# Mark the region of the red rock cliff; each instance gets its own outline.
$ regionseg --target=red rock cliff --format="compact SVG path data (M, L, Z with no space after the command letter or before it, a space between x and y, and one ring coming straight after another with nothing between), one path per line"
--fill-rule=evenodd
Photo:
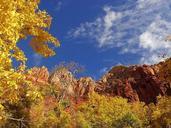
M164 62L157 64L149 66L150 65L138 65L126 67L124 66L118 66L114 67L99 80L100 81L95 82L92 78L88 77L84 77L79 79L74 78L71 72L62 69L60 70L55 71L50 76L48 71L46 67L38 68L34 67L36 68L31 69L32 73L27 76L27 79L32 81L36 85L40 85L53 84L57 86L62 90L65 91L65 96L74 97L75 97L75 99L79 101L79 100L88 98L88 94L90 94L94 91L98 92L100 94L111 96L120 96L126 98L131 102L138 101L142 101L146 103L147 104L153 102L155 103L157 99L157 96L162 95L171 95L171 59L169 59Z
M171 71L171 59L169 59L164 62L162 62L158 64L150 66L148 65L132 66L128 67L120 66L113 67L107 74L103 76L101 80L97 82L99 84L98 85L95 89L95 91L101 94L103 94L113 96L121 96L128 99L130 101L142 101L148 104L149 103L153 102L155 103L157 99L157 96L162 95L171 95L171 72L169 75L169 68Z

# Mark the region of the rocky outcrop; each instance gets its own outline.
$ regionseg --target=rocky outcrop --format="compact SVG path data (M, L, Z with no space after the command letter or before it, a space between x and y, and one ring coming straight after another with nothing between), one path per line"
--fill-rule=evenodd
M83 77L79 79L74 78L74 77L71 72L64 68L63 68L55 70L53 73L52 72L49 78L49 82L50 84L54 84L55 86L59 86L60 90L60 92L64 92L66 94L64 94L65 96L63 97L69 97L76 101L87 99L90 93L91 94L94 90L94 88L96 84L94 80L92 78L88 77Z
M75 94L79 97L84 99L88 98L89 94L92 94L94 91L94 89L96 85L95 81L90 77L84 77L80 78L77 82L77 84L74 88Z
M165 79L161 79L160 72L162 68L161 63L159 64L161 65L156 65L150 66L146 65L134 66L127 67L121 66L114 67L98 82L99 84L95 89L98 93L113 96L121 96L128 99L130 101L142 101L148 104L149 103L153 102L155 103L157 99L157 96L162 95L169 95L170 89L171 89L170 85L170 81L169 81Z
M57 69L52 72L49 78L49 83L52 85L58 86L59 89L63 96L61 97L74 97L75 93L74 88L75 85L77 85L77 81L74 77L71 72L64 68L59 68L61 69Z
M40 68L32 68L27 76L27 80L31 81L36 85L52 85L59 89L61 93L62 97L69 97L77 102L82 100L86 100L90 94L94 91L100 94L110 96L120 96L126 98L131 102L138 101L142 101L146 103L146 104L157 101L157 96L162 95L171 95L171 59L169 59L164 62L157 64L149 66L150 65L136 65L127 67L123 66L118 66L114 67L99 80L95 82L91 77L83 77L79 79L76 79L71 72L70 72L65 68L61 68L54 70L50 75L47 68L44 67Z

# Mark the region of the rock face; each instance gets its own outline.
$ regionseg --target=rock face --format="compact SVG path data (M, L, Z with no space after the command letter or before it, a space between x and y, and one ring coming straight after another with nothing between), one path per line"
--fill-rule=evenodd
M63 91L65 94L64 98L65 96L69 97L73 99L77 102L77 101L87 99L89 94L93 92L94 90L94 88L96 84L94 80L92 78L88 77L83 77L79 79L74 78L74 77L71 72L70 72L66 69L64 68L60 68L62 69L59 69L55 71L50 75L49 79L49 83L52 84L57 85L55 86L60 86L61 93Z
M132 66L128 67L120 66L114 67L105 75L103 77L98 83L98 85L95 90L97 93L113 96L121 96L128 99L128 100L132 102L135 101L142 101L146 103L147 104L153 102L155 103L157 99L157 96L162 95L170 95L170 91L171 89L170 85L171 81L164 79L164 77L161 77L161 73L162 69L164 69L163 65L164 63L158 65L148 66L149 65L136 66Z
M77 81L74 77L71 72L70 73L67 69L63 68L59 68L61 69L58 69L52 72L49 78L49 83L53 85L58 86L58 87L63 94L62 93L63 97L74 97L75 93L74 91L74 87L77 83Z
M88 98L88 95L93 93L94 91L94 89L96 85L95 81L90 77L84 77L80 78L77 82L77 84L74 89L74 90L77 96L84 99Z
M93 93L94 91L99 93L100 94L110 96L119 96L129 99L127 100L131 102L138 101L142 101L148 104L152 102L156 103L157 99L157 96L162 95L170 95L171 97L171 59L169 59L164 62L157 64L149 66L150 65L138 65L126 67L124 66L118 66L114 67L107 73L98 81L96 82L90 77L83 77L79 79L74 78L74 77L71 72L70 72L64 68L59 69L55 71L49 75L48 69L44 67L40 68L36 68L36 67L31 69L31 74L27 75L27 79L30 80L37 85L45 85L50 84L48 85L53 85L59 89L63 96L64 97L69 97L77 102L78 101L84 100L88 98L89 94Z

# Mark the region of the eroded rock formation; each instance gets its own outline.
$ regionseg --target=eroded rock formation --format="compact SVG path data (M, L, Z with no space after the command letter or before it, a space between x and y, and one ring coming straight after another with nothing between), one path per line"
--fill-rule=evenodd
M71 72L70 72L64 68L63 69L59 69L50 74L48 71L48 69L44 67L40 68L35 68L31 69L31 74L27 75L27 79L33 81L33 83L45 85L45 84L49 84L57 86L61 91L65 94L64 97L71 97L77 101L84 99L87 99L89 94L90 94L94 91L99 93L100 94L110 96L119 96L129 99L127 100L131 102L138 101L142 101L148 104L149 103L153 102L155 103L157 99L157 96L162 95L171 95L171 59L169 59L164 62L157 64L149 66L150 65L136 65L127 67L123 66L118 66L114 67L107 73L98 81L95 82L91 77L83 77L79 79L74 78L74 77Z
M94 89L96 85L95 81L90 77L84 77L80 78L77 82L77 84L74 89L75 92L78 97L85 98L85 99L88 98L88 95L93 93L94 91Z
M162 63L160 63L157 65L147 66L149 65L132 66L128 67L120 66L114 67L105 75L103 77L99 82L99 86L97 86L95 90L99 93L102 94L113 96L121 96L128 99L130 101L142 101L148 104L149 103L153 102L155 103L157 99L157 96L162 95L170 95L170 91L171 89L170 85L171 81L170 81L162 76L164 74L162 70L167 67L162 65L166 63L170 60L167 61Z

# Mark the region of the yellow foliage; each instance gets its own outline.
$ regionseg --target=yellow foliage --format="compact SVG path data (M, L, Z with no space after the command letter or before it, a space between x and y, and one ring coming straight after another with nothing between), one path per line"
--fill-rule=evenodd
M131 107L131 112L140 120L141 120L143 126L145 126L149 125L148 112L149 112L148 108L149 110L148 106L144 105L146 104L142 102L137 101L139 102L130 103Z
M0 106L0 126L3 119L4 121L4 116L5 110L11 110L10 106L17 107L19 103L25 105L25 102L29 105L29 102L39 99L41 99L41 93L32 86L32 83L28 82L25 78L25 63L27 59L24 53L18 46L19 40L25 39L29 36L32 38L30 42L30 46L38 53L46 57L50 56L55 54L53 50L48 47L48 43L52 43L56 46L59 46L59 41L46 31L49 29L51 24L51 18L45 11L41 11L38 6L41 0L0 0L0 30ZM19 62L20 62L20 66L14 69L12 63L14 59ZM8 117L8 121L11 117L13 114ZM3 105L6 108L1 109ZM24 100L30 99L28 101L23 101ZM14 124L9 125L10 127Z
M11 59L14 58L17 60L25 62L26 60L24 53L17 47L17 42L18 44L21 39L27 38L25 37L30 36L32 37L30 44L36 52L37 52L45 56L47 56L54 55L54 51L49 48L48 47L47 42L51 42L56 46L60 45L59 44L58 40L47 32L46 29L50 27L51 21L51 17L44 11L42 11L38 8L39 0L28 1L24 0L0 0L0 15L1 13L0 22L1 22L0 27L0 63L1 61L0 66L1 67L7 68L11 66Z
M52 99L48 98L50 99L45 99L40 102L37 104L32 105L30 109L30 126L33 128L44 128L48 127L63 128L69 128L70 126L71 121L69 113L65 112L61 106L56 102L50 102L49 104L45 103L48 102L45 100L49 100L49 101Z
M23 51L17 46L20 40L23 39L27 38L28 36L32 36L32 40L30 42L31 47L37 52L47 57L55 54L53 50L49 48L47 43L52 43L56 46L59 46L59 43L57 39L51 35L46 31L50 26L51 22L51 18L45 11L41 11L38 7L38 4L41 2L38 0L0 0L0 15L1 13L0 22L0 77L0 94L1 100L0 102L17 102L22 89L22 85L25 85L26 81L25 82L25 77L23 74L23 72L25 68L25 61L27 60L25 56ZM12 62L14 58L22 64L17 69L13 69Z
M150 106L151 114L151 118L152 126L156 128L166 127L171 126L171 97L158 97L158 101L157 105L151 104Z
M101 127L106 128L110 128L114 127L124 119L127 115L131 115L131 117L135 117L136 118L136 115L133 114L131 110L131 106L127 101L127 100L120 97L115 97L115 98L103 96L101 96L98 94L95 93L91 96L89 101L82 104L78 109L77 116L77 125L81 128L90 128L88 127L97 128ZM135 123L139 126L135 127L137 128L141 127L141 121L140 123L139 119L135 119L134 121L133 119L133 123ZM128 124L130 125L134 128L133 125L135 124Z
M5 124L6 120L6 114L4 110L4 107L1 103L0 106L0 127L1 127Z
M19 90L21 86L19 88L19 85L23 85L25 83L24 79L25 79L24 75L21 74L21 72L16 72L16 71L12 69L8 71L0 69L0 92L1 102L7 101L10 102L17 102L19 98L17 97L21 94L18 93L22 93Z

